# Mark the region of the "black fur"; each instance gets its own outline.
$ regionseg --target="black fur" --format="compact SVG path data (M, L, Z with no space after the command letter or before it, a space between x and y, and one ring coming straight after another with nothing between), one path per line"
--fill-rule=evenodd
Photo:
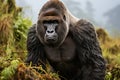
M45 68L46 61L48 61L53 68L57 73L57 70L60 76L61 74L61 80L104 80L105 74L105 62L102 56L101 48L100 48L96 35L93 25L89 22L86 21L82 19L73 24L72 21L69 26L69 32L67 36L69 36L74 42L76 47L75 49L74 58L67 62L63 61L59 62L55 62L51 60L46 56L45 45L41 42L40 41L38 37L39 34L36 33L37 25L33 25L30 29L28 34L27 43L27 47L28 53L29 53L27 58L26 63L30 63L31 62L35 65L41 65ZM71 54L70 52L69 54ZM60 64L61 62L61 66Z
M95 31L91 23L87 22L83 20L80 20L77 24L76 28L72 29L70 32L71 37L73 38L76 43L77 48L76 52L80 54L77 54L76 59L79 64L78 63L80 70L79 68L79 73L77 73L77 76L74 72L75 75L70 75L74 78L71 80L104 80L105 72L105 63L101 53L101 48L100 50L99 44L97 40ZM30 28L28 35L27 46L28 51L29 55L28 53L27 63L33 62L31 63L39 65L41 63L43 66L46 62L46 58L43 47L44 47L40 42L36 35L36 33L35 29L36 25L32 25L34 26ZM69 78L68 80L70 80Z
M26 63L31 63L31 61L33 65L43 65L45 68L46 59L45 61L45 56L43 48L43 46L40 42L37 36L36 35L36 30L35 29L36 25L34 24L29 30L28 34L27 43L27 47L28 53L29 53L27 58Z
M75 41L77 45L77 52L79 53L78 55L79 61L81 65L80 64L81 69L79 74L79 78L73 79L76 80L80 80L78 79L83 80L104 80L105 74L105 62L102 56L101 48L100 48L96 35L94 28L92 24L84 20L80 20L77 24L78 25L80 25L75 28L77 29L72 29L73 38Z

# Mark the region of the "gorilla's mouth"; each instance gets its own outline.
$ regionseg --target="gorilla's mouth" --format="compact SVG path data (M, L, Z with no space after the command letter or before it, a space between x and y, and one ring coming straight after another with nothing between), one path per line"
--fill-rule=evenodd
M55 44L57 42L58 38L57 36L53 36L49 37L51 36L46 36L45 38L45 42L48 44Z
M54 38L49 38L45 40L49 43L54 43L58 40Z

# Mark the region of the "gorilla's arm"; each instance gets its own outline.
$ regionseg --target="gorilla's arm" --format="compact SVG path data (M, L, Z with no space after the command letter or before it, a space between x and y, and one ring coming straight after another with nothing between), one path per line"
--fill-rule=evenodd
M37 36L36 37L36 33L35 29L36 25L34 24L29 30L27 40L27 46L28 54L27 58L26 63L28 63L32 62L33 65L39 65L40 64L45 65L46 62L45 59L44 51L43 46L40 42Z
M77 75L75 80L82 78L82 80L104 80L105 72L105 62L102 56L101 48L100 47L98 41L96 37L96 34L94 28L92 24L84 20L80 20L72 30L73 30L72 32L73 38L75 41L77 45L77 51L80 65L79 63L79 65L81 68L80 74L79 72L78 75ZM79 76L82 74L84 76Z

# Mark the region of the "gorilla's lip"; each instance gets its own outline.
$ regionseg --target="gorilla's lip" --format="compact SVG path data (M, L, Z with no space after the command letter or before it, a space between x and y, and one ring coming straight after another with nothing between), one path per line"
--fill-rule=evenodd
M48 37L47 36L46 41L48 44L53 44L57 42L57 37Z
M56 42L56 39L47 39L47 42L51 43Z
M56 43L58 39L58 36L56 35L45 35L45 37L44 38L47 43Z

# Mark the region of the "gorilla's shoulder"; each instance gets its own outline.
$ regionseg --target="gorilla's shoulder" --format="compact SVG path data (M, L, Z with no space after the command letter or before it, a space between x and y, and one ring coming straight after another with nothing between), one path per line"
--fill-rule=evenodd
M37 24L33 24L29 29L29 31L35 31L36 25Z
M93 26L93 24L89 21L85 19L80 19L77 23L77 25L82 26L86 25L89 26Z

